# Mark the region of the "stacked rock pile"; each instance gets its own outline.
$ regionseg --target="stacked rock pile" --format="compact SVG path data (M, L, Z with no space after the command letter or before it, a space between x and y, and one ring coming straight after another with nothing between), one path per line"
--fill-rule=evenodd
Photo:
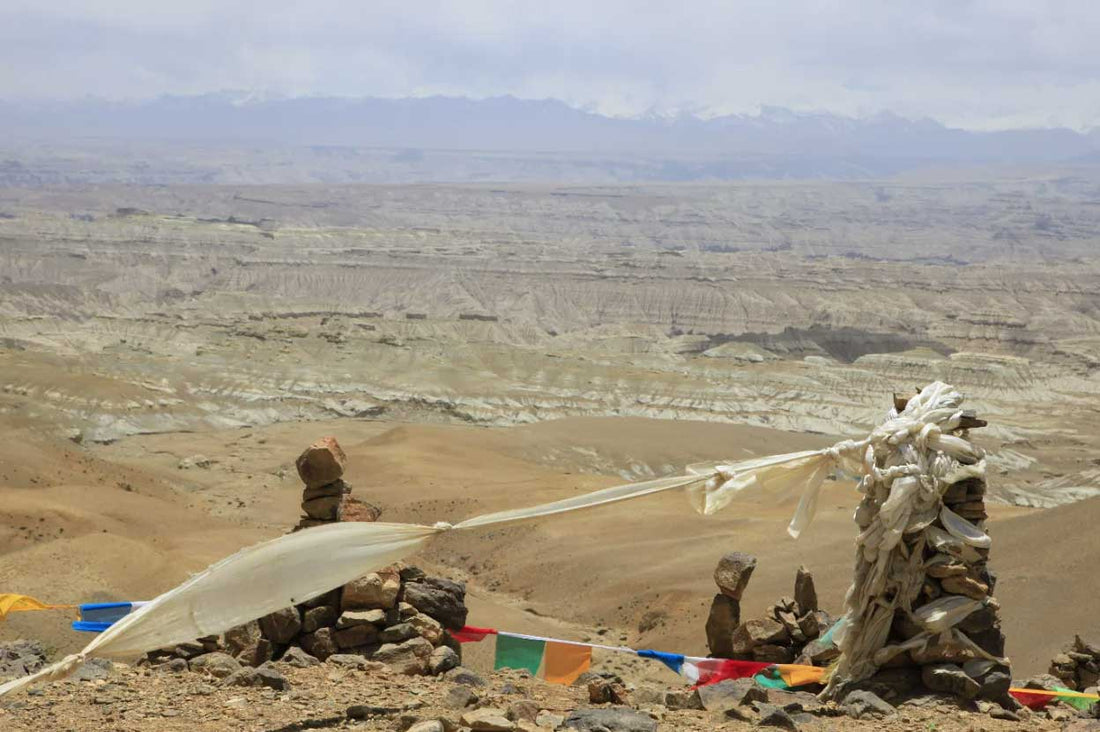
M290 660L298 666L328 660L355 666L369 661L382 663L401 673L413 675L438 674L460 665L460 647L447 632L466 625L465 585L445 579L430 577L417 568L398 564L364 576L355 581L298 606L288 607L232 629L222 637L208 637L149 654L151 663L158 664L180 658L194 670L225 667L234 670L242 666L259 667L273 660Z
M342 655L347 663L381 662L405 674L439 674L460 664L460 648L447 631L463 628L467 618L464 583L428 576L418 568L399 563L372 573L297 606L288 607L227 631L223 638L207 637L149 655L154 663L181 658L192 667L232 667L233 663L255 668L289 654L300 661L323 660ZM351 489L342 478L348 458L333 437L325 437L309 446L296 460L298 473L305 484L302 506L304 513L294 531L340 521L376 521L381 511L349 496Z
M1052 660L1049 673L1061 681L1066 688L1077 691L1091 690L1094 694L1100 677L1100 645L1083 640L1080 636L1075 636L1074 642Z
M714 579L720 591L713 599L706 626L707 640L711 656L774 663L797 663L823 666L835 659L839 651L832 644L821 639L833 624L833 618L819 608L816 590L812 574L803 566L796 573L793 597L783 597L771 607L763 618L741 621L740 602L758 561L750 554L735 552L722 557L714 573Z
M341 521L376 521L381 513L379 508L351 497L352 487L342 480L347 460L346 455L334 437L325 437L308 446L295 461L299 476L305 485L301 507L304 514L293 531Z

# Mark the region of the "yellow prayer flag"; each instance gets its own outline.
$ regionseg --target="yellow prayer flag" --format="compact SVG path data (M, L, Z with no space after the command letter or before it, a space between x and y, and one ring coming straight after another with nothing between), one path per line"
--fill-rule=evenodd
M579 676L590 668L591 662L591 647L585 646L552 642L547 642L545 647L544 664L544 670L545 680L550 683L569 685L573 683Z
M44 610L72 608L72 605L53 605L47 604L28 596L16 594L0 594L0 620L4 620L10 612Z

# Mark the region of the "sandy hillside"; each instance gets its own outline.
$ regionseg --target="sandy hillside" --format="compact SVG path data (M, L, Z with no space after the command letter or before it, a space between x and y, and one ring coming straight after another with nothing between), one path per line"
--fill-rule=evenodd
M323 434L336 434L350 455L349 479L357 497L383 506L385 520L427 522L459 519L489 511L529 505L663 472L694 461L745 457L828 445L832 438L741 426L619 418L583 418L496 429L449 425L403 425L347 420L321 424L284 424L256 429L138 437L89 449L36 436L29 428L11 427L0 451L0 473L5 499L0 509L0 587L60 602L147 598L234 549L286 530L296 519L299 490L291 461L304 444ZM732 549L753 552L761 561L745 599L751 615L790 591L795 568L802 563L814 570L824 607L839 609L850 574L854 490L849 482L827 483L816 524L796 543L784 532L798 496L746 495L716 517L696 516L680 493L672 493L526 524L451 534L436 541L417 561L471 582L471 623L580 638L604 626L609 636L630 644L684 652L704 652L703 622L714 587L709 575L719 555ZM994 559L1011 655L1020 674L1038 672L1073 632L1098 633L1093 594L1097 543L1092 537L1100 501L1093 500L1046 512L1004 507L993 513ZM25 615L0 628L4 638L29 634L68 650L88 639L67 631L63 616ZM206 468L180 469L180 461L200 454L211 462Z

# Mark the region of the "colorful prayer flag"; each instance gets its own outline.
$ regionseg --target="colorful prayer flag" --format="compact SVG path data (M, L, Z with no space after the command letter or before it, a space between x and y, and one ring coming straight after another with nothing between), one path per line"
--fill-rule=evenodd
M536 675L541 664L544 652L545 641L525 638L498 632L497 637L494 669L498 670L503 668L524 669L528 670L532 675Z
M751 677L774 665L769 663L712 658L687 657L679 654L673 654L647 650L641 650L637 652L639 656L658 660L696 685L701 686L717 683L723 680Z
M4 620L10 612L16 612L61 609L70 609L75 606L69 605L53 605L42 602L34 598L24 595L7 593L9 594L0 594L0 620Z
M1052 691L1037 689L1010 688L1009 692L1015 699L1025 706L1031 709L1041 709L1051 702L1059 700L1071 705L1078 709L1087 710L1094 704L1100 703L1100 696L1077 692L1067 689L1060 689Z
M591 664L592 648L588 646L569 643L547 642L545 649L544 675L547 682L557 684L570 685L583 673L589 669Z
M451 635L457 642L462 643L480 642L489 635L497 635L496 629L473 627L475 626L464 626L461 630L455 631L451 631Z

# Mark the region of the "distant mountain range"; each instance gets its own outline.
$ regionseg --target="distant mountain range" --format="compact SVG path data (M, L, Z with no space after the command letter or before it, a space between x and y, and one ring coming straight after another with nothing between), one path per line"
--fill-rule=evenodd
M270 146L309 149L314 156L331 146L398 150L398 154L386 159L384 172L373 165L342 172L340 180L509 180L583 177L598 180L679 180L882 176L933 165L1095 163L1100 155L1100 129L1084 134L1068 129L1029 129L995 132L975 132L951 128L930 119L912 120L886 113L863 119L766 107L757 115L614 118L580 110L554 100L524 100L506 96L480 100L446 97L392 99L370 98L263 98L245 94L223 93L194 96L168 96L140 102L113 102L93 99L46 103L0 103L0 153L23 166L30 159L16 154L31 145L70 149L107 142L173 147L218 144L254 154ZM45 180L68 174L53 167L47 177L39 157L27 180ZM137 179L130 168L125 174L96 173L96 179ZM212 180L225 180L224 174L207 168L201 174ZM331 161L306 177L331 175ZM178 180L153 173L141 180ZM81 180L90 180L88 171L71 171ZM272 171L257 173L259 180L272 179ZM440 150L450 156L443 171Z
M479 100L445 97L395 99L314 97L269 99L226 93L193 96L169 96L129 103L94 100L32 104L0 103L0 133L49 139L114 138L201 141L237 141L368 147L593 153L722 154L866 156L951 161L1058 162L1100 150L1100 134L1083 134L1067 129L1041 129L994 132L972 132L950 128L931 120L911 120L890 114L858 119L822 113L799 113L768 107L756 116L612 118L580 110L554 100L523 100L508 96Z

